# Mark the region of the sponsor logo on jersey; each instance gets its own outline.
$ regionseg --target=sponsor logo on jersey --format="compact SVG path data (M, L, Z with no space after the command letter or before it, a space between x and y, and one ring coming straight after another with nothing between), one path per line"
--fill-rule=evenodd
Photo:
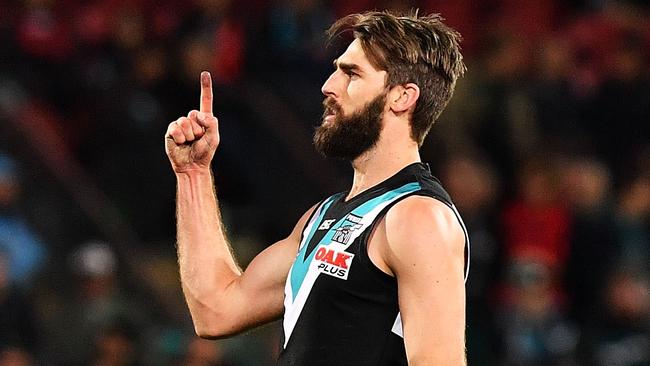
M319 227L318 230L326 230L330 229L331 225L337 220L335 219L327 219L329 220L324 220Z
M328 246L320 246L316 251L314 259L317 270L320 272L340 279L347 280L350 267L351 266L354 254L340 250L338 250Z

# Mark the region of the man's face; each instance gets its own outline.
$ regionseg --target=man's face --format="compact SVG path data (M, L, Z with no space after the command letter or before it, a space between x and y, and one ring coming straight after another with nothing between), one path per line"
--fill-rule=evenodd
M314 137L314 143L318 152L327 157L353 160L376 145L379 138L382 125L381 121L387 94L382 93L364 106L350 115L342 115L340 106L332 99L328 98L323 102L324 107L323 122L316 130ZM328 120L329 115L334 117Z
M354 40L348 48L335 62L336 69L322 87L322 91L326 98L323 103L324 111L322 124L317 128L314 138L316 149L325 156L353 160L374 146L378 141L382 127L382 118L386 104L386 71L378 70L370 64L358 40Z

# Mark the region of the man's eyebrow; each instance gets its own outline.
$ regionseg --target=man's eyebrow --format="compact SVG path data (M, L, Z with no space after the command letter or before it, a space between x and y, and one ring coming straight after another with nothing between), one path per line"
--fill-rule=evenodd
M339 61L338 59L334 59L333 64L333 65L335 69L340 69L345 72L353 71L357 72L361 72L362 71L360 67L357 64L340 62Z

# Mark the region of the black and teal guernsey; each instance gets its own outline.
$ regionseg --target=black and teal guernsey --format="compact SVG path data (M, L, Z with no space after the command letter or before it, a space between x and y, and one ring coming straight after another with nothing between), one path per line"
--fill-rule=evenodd
M397 283L395 278L384 273L370 261L367 251L368 240L373 228L393 205L406 197L415 195L432 197L444 203L454 212L465 232L465 279L468 272L469 244L467 232L457 211L439 181L431 175L428 166L422 163L415 163L406 167L390 178L379 184L346 201L347 192L336 194L324 200L316 207L304 228L297 256L289 272L285 288L285 310L283 322L283 342L277 365L282 366L390 366L407 365L400 314L398 304Z

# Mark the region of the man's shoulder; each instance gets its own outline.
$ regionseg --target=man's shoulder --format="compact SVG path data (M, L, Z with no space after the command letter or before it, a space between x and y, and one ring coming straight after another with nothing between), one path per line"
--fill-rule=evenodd
M431 241L455 244L464 242L465 235L458 218L451 205L436 198L428 196L412 195L398 202L386 213L385 222L387 243L391 246L397 246L426 245Z
M442 200L437 197L428 195L416 195L406 197L393 205L386 214L387 223L399 224L401 226L411 226L421 224L425 224L430 225L433 220L435 222L441 220L452 222L457 221L455 214L449 203Z

